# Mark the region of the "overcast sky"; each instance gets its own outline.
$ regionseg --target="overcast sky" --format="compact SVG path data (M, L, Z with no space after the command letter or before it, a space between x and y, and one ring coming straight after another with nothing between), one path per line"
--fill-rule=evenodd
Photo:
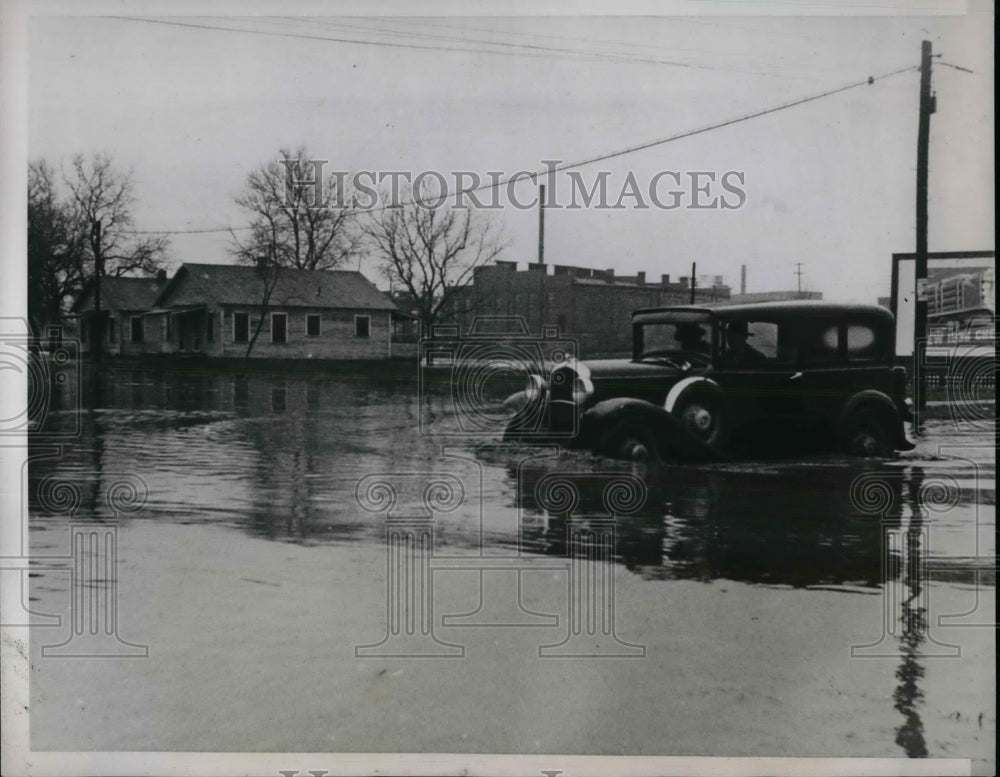
M918 64L921 39L933 41L937 112L932 119L930 165L930 250L994 249L993 66L992 15L905 18L593 17L148 17L143 21L104 17L34 18L29 25L29 155L66 164L73 153L106 152L134 171L137 229L178 231L245 225L247 217L231 202L251 168L276 157L279 147L304 144L332 170L471 172L542 170L542 159L574 161L610 153L745 115ZM610 200L616 201L631 172L649 209L626 197L623 209L549 210L545 226L546 262L680 276L697 260L699 273L721 275L738 291L740 264L748 265L748 291L795 288L798 261L805 286L832 299L871 301L888 293L892 252L913 251L918 73L914 70L791 108L577 169L589 187L605 169ZM505 225L512 241L504 259L535 261L538 213L508 206L491 214ZM718 185L725 172L742 173L744 202L740 208L691 210L690 172L713 172L717 180L705 197L738 201ZM172 235L170 261L229 262L226 233ZM665 211L648 200L648 185L663 170L681 174L682 187L660 176L661 202L672 188L684 191L680 208ZM563 172L553 180L560 199L568 203L572 183ZM365 262L362 270L377 280L375 264ZM517 196L530 199L530 184L521 184ZM971 69L973 75L941 65L941 61Z

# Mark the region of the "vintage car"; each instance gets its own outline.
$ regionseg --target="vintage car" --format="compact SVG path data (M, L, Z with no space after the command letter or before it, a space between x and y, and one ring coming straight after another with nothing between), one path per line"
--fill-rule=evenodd
M865 456L880 456L911 448L902 423L911 418L911 404L905 397L906 371L893 364L894 326L892 314L882 307L805 301L787 301L715 307L682 306L639 310L633 314L633 358L565 362L552 366L546 375L530 375L525 388L504 403L512 415L504 438L532 441L557 440L617 458L633 459L722 457L763 447L824 448Z

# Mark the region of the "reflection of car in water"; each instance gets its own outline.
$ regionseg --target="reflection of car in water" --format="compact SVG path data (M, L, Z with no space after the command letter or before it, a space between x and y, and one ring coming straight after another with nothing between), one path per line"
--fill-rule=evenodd
M640 310L633 315L633 358L616 360L570 361L556 367L546 376L530 375L526 388L508 399L506 405L515 414L507 429L506 438L536 440L554 437L614 457L630 459L691 458L731 453L763 442L814 446L862 455L881 455L914 447L905 437L903 421L909 417L905 369L893 365L893 317L882 307L795 301L710 308L687 306Z
M838 585L876 587L899 574L899 556L885 552L887 531L900 527L903 511L905 482L898 471L874 468L788 465L772 471L741 471L726 467L652 467L641 477L640 504L614 517L615 555L623 565L649 579L722 579L793 586ZM569 530L570 521L582 525L608 517L606 486L610 473L590 472L565 473L541 459L519 467L519 506L522 511L521 544L525 550L560 556L569 555L568 546L580 533ZM573 492L570 512L550 509L539 490L558 486ZM860 476L877 485L873 492L886 506L881 510L862 509L855 486Z

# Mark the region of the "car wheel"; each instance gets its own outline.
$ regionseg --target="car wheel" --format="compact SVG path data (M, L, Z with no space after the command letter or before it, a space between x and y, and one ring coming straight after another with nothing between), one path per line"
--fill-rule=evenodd
M660 447L655 434L649 427L649 423L643 423L639 419L630 418L619 421L608 432L603 435L600 446L600 452L615 458L633 461L654 461L660 459Z
M695 439L712 450L719 451L725 446L729 435L729 423L721 395L715 392L699 391L681 399L674 408L672 413Z
M843 447L846 453L857 456L879 457L890 455L893 449L890 429L882 414L873 410L858 410L848 418L843 431Z

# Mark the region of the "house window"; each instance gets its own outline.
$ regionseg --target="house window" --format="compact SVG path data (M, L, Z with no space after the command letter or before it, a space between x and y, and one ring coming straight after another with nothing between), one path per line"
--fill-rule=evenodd
M249 313L233 313L233 341L237 343L247 343L249 340Z
M133 343L139 343L143 342L143 320L141 316L131 316L130 321L130 341Z
M370 331L370 316L364 315L357 315L355 318L355 336L361 338L368 338Z
M210 312L205 314L205 340L210 343L214 341L214 314Z
M312 337L316 337L320 336L320 328L321 314L306 314L306 335Z
M287 343L287 314L283 313L271 313L271 343Z

